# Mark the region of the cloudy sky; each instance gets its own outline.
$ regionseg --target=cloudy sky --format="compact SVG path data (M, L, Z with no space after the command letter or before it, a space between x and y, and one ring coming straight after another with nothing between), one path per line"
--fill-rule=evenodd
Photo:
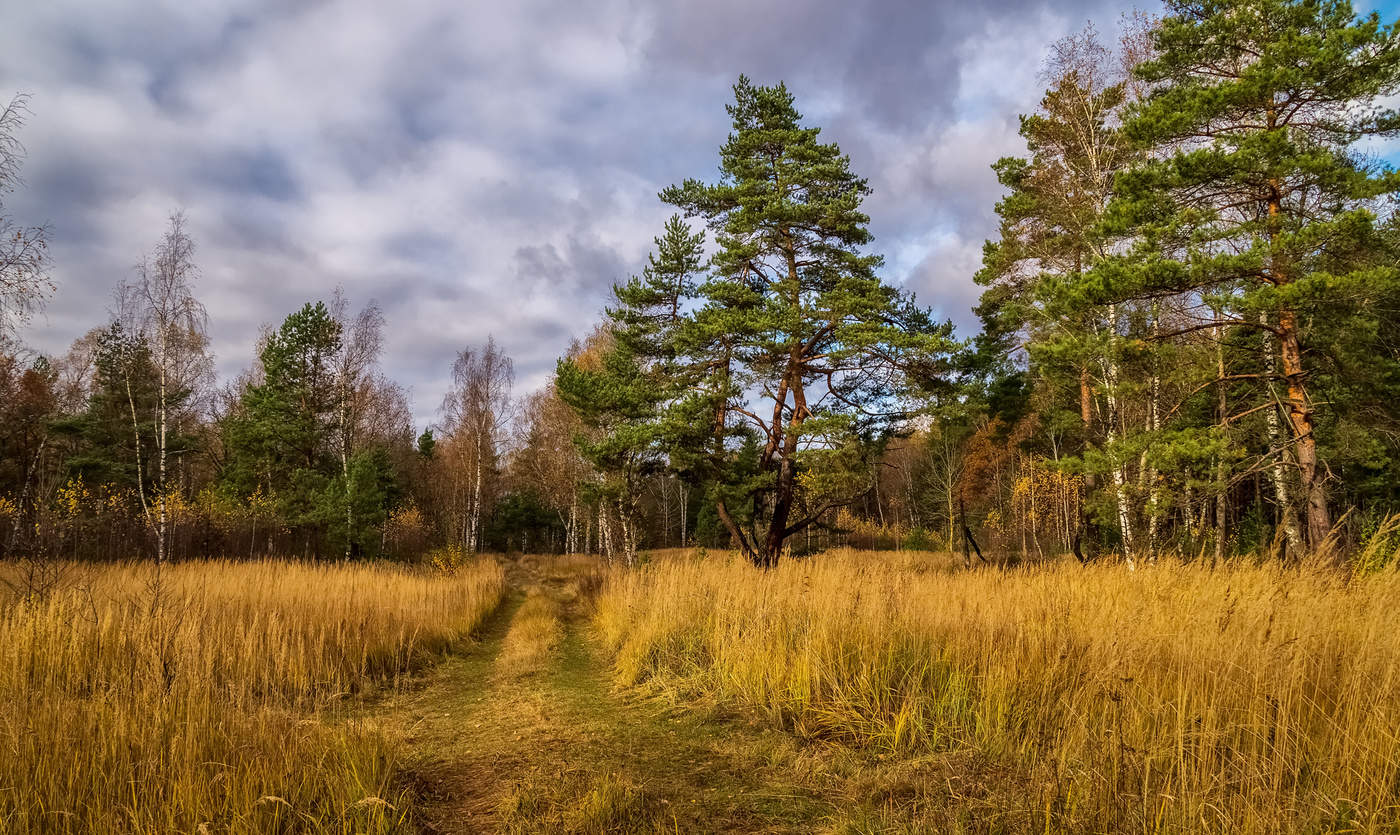
M1093 20L1110 33L1128 4L1105 0L882 0L723 0L647 3L636 0L175 0L47 0L8 6L0 33L0 95L32 93L24 189L6 203L19 221L51 224L57 294L24 336L37 349L56 353L104 318L112 288L159 239L169 212L184 209L198 244L199 295L209 309L218 369L226 377L249 365L259 328L341 285L356 305L374 298L388 317L385 371L409 387L420 424L434 419L454 352L494 336L515 359L521 391L541 383L562 351L595 324L611 283L637 270L668 212L655 193L688 176L712 178L729 124L723 108L741 71L762 84L786 80L806 117L842 146L875 190L867 206L888 277L970 331L980 246L994 230L992 207L999 191L988 165L1000 156L1021 151L1015 118L1038 100L1037 68L1050 41Z

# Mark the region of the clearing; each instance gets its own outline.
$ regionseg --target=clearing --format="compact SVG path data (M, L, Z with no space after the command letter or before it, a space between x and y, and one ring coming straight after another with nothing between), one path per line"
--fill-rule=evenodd
M406 753L401 765L418 800L415 824L432 833L538 832L706 832L791 833L821 830L859 832L887 823L894 797L868 778L879 757L761 727L714 708L618 691L611 686L606 658L587 625L584 598L590 574L552 561L528 558L508 565L511 589L472 647L449 658L414 687L380 703L375 718L404 739ZM854 819L846 810L863 809Z

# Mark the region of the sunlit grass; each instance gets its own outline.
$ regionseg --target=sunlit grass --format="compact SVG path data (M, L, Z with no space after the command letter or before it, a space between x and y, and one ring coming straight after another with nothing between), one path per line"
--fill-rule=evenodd
M1165 561L1130 572L1121 566L1066 563L1012 571L958 571L959 556L838 552L761 571L722 554L698 561L670 553L641 572L614 575L599 600L596 621L614 654L617 679L732 700L798 733L844 740L898 757L965 751L994 764L992 779L1009 781L1020 804L1002 818L1014 831L1169 832L1394 831L1400 824L1400 636L1395 629L1400 573L1388 569L1351 578L1333 570L1245 564L1216 569Z
M71 567L62 586L44 599L0 598L0 832L359 832L392 830L405 822L404 798L392 787L392 742L349 718L358 697L415 672L467 637L501 597L504 574L493 561L474 562L448 575L377 567L207 561L166 567L157 586L151 565Z
M517 612L503 641L502 652L497 661L497 669L505 676L525 676L538 672L544 668L551 652L557 648L563 637L563 628L561 620L561 606L558 600L543 591L536 590L529 594Z

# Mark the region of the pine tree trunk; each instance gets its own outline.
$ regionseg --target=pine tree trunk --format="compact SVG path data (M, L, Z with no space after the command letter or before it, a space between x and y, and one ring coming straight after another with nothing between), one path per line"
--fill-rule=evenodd
M1307 510L1308 545L1316 549L1324 542L1331 528L1325 487L1318 471L1318 460L1312 406L1305 387L1297 320L1294 310L1283 308L1278 313L1278 337L1287 389L1288 418L1291 425L1296 459L1300 470L1302 491ZM1271 247L1279 233L1282 215L1282 189L1278 180L1271 180L1268 204L1267 235ZM1287 285L1292 280L1288 264L1280 264L1276 257L1271 257L1269 266L1273 283L1277 286ZM1276 129L1277 115L1271 107L1268 113L1268 128ZM1269 353L1272 363L1272 349Z
M795 460L800 426L806 415L805 395L800 374L801 361L800 345L794 345L788 359L788 372L778 389L773 422L775 436L770 442L770 448L781 448L769 528L758 555L760 567L769 568L775 567L780 559L796 490ZM792 416L785 427L781 417L789 390L793 396ZM792 270L795 280L795 266Z
M725 503L722 499L716 501L716 513L730 534L732 540L739 548L744 557L757 566L762 564L761 558L756 548L747 538L729 512Z
M1314 548L1320 547L1329 535L1331 527L1326 488L1320 473L1314 429L1314 412L1303 381L1304 377L1296 319L1292 311L1282 311L1279 317L1282 336L1280 340L1284 374L1287 381L1288 414L1296 441L1295 450L1301 473L1302 488L1307 510L1308 544Z

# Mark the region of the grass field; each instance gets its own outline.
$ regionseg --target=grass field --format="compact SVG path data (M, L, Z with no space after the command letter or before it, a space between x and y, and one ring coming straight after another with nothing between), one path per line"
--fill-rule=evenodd
M600 598L595 620L614 658L619 683L733 703L804 737L845 742L906 767L885 773L871 803L835 824L838 831L1187 832L1394 832L1400 825L1400 636L1395 629L1400 577L1393 569L1349 578L1334 570L1242 565L1223 568L1164 562L1129 572L1120 566L1066 564L1010 571L955 571L956 559L927 554L834 552L763 573L731 558L667 555L644 570L615 576Z
M151 565L70 566L59 590L41 599L0 598L0 833L507 832L1017 833L1044 832L1395 832L1400 826L1400 640L1394 628L1400 573L1248 564L1055 565L1007 570L964 570L956 556L921 552L831 552L761 572L724 553L653 552L640 570L607 572L591 557L488 559L445 571L283 562L192 562L167 568L156 585Z
M151 565L71 567L61 589L42 600L5 599L0 615L0 832L146 833L169 832L372 832L399 829L405 820L405 799L392 778L395 752L390 740L350 717L359 700L433 663L462 642L496 605L503 591L503 571L493 560L470 564L450 575L363 566L316 566L286 562L241 563L210 561L168 566L158 580Z

